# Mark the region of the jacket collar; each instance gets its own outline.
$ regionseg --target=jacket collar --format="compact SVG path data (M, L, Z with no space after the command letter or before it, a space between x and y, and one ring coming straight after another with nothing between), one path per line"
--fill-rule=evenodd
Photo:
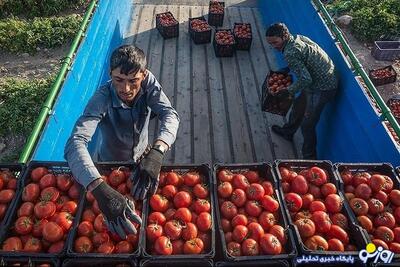
M290 34L288 39L285 44L282 50L283 53L289 44L290 45L294 43L295 36L294 38L294 36Z

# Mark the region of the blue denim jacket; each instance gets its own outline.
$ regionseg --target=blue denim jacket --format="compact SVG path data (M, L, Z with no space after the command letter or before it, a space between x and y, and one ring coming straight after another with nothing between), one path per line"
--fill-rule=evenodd
M179 118L177 112L172 106L168 98L162 90L161 86L153 74L149 71L142 83L141 89L138 94L132 107L125 105L119 98L110 80L98 89L89 101L83 113L77 121L71 135L66 144L64 152L64 156L67 160L73 174L79 183L86 188L93 180L100 177L100 174L95 166L87 148L90 140L98 127L102 138L102 143L96 144L98 152L98 161L127 161L132 160L136 161L144 151L148 144L148 129L150 118L152 112L158 116L160 122L158 135L155 136L155 140L160 140L171 146L175 141L179 123Z

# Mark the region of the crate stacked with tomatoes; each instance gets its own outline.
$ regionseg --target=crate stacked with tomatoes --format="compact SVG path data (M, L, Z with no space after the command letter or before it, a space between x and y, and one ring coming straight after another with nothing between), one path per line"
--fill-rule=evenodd
M145 235L143 247L145 248L144 255L146 258L165 259L176 259L183 258L187 259L204 258L210 258L214 256L215 252L215 240L214 217L213 212L214 202L212 194L210 194L211 187L210 168L206 165L186 165L172 167L164 166L160 174L160 180L158 189L155 195L151 196L149 200L145 220Z
M235 39L233 34L231 30L229 29L219 29L215 31L215 32L213 40L213 45L216 57L232 57L235 51Z
M77 267L75 266L84 267L94 267L92 266L101 267L134 267L139 266L136 259L135 258L127 259L122 258L108 257L111 255L107 255L107 257L87 257L89 258L83 257L84 258L78 257L72 258L68 258L63 261L62 267Z
M157 258L159 259L144 259L140 261L140 267L188 267L186 266L195 267L213 267L214 263L212 259L190 259L190 262L189 260L184 258L179 259L175 259L172 261L167 259L163 259Z
M165 39L171 38L179 36L179 23L174 17L172 13L168 11L163 13L156 14L156 27L161 35Z
M387 101L387 105L390 109L393 115L397 120L399 123L400 121L400 95L397 95L391 98Z
M0 167L0 229L3 229L3 227L6 223L8 218L7 214L8 214L12 207L13 202L15 199L19 178L22 173L24 166L19 164L2 164Z
M208 23L213 26L221 26L223 25L224 15L224 11L225 3L220 1L212 0L211 0L209 4Z
M128 234L125 239L121 239L118 235L110 232L105 223L105 219L99 208L98 204L92 193L86 192L84 201L82 199L82 207L77 217L78 223L76 229L71 237L71 241L68 246L68 257L91 257L124 258L128 258L132 256L137 256L141 253L138 248L140 229L141 226L132 221L132 223L137 230L137 234ZM101 177L106 183L123 195L130 199L135 204L136 214L142 216L142 201L135 201L130 194L132 183L130 176L132 168L118 163L97 163L96 166L102 176Z
M17 266L26 267L60 267L61 265L61 259L55 258L54 257L50 258L30 257L22 257L16 256L18 257L3 256L5 257L1 257L0 264L0 266L14 266L19 267Z
M241 50L249 50L251 46L252 40L252 35L251 24L249 23L234 23L233 32L235 37L236 45L236 49Z
M395 82L397 77L397 74L394 68L390 65L383 68L373 69L369 71L369 77L374 85L377 86Z
M397 254L400 253L400 183L394 171L393 167L389 164L336 164L336 174L341 179L344 192L354 216L359 225L367 231L369 239L376 245L388 249Z
M211 33L212 31L210 26L207 22L203 15L199 17L193 18L189 18L189 32L190 36L196 45L197 44L202 44L211 42Z
M283 197L285 201L284 205L289 220L296 230L297 242L302 253L305 254L325 254L329 255L334 254L358 254L358 250L365 249L366 241L362 229L355 225L350 215L351 211L343 204L344 200L344 196L339 190L339 184L333 172L331 163L327 161L281 161L277 160L275 163L275 169L279 177Z
M225 259L229 261L235 261L283 259L291 260L289 258L294 257L296 253L292 234L288 227L282 210L280 198L276 187L277 185L272 173L270 165L264 164L233 164L229 165L216 165L214 168L215 190L218 197L218 205L217 216L222 242L222 248Z
M82 188L73 178L65 162L52 163L46 162L31 162L24 173L22 180L21 189L17 196L16 202L9 220L0 238L1 248L0 255L16 255L20 256L31 255L35 257L48 257L61 256L65 253L67 237L70 232L77 209Z
M286 88L291 85L292 81L292 76L286 71L270 71L267 75L262 86L262 107L261 105L263 111L284 116L286 115L290 108L292 103L293 99L289 94Z

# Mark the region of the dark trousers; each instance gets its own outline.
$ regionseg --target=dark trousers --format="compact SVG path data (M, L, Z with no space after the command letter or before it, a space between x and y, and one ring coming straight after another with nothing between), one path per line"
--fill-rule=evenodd
M289 134L293 135L301 125L304 142L302 148L303 159L316 159L316 143L317 145L316 127L323 109L327 103L335 97L337 90L330 90L328 91L320 91L313 93L302 92L299 97L295 98L293 104L292 109L289 115L289 120L282 128Z

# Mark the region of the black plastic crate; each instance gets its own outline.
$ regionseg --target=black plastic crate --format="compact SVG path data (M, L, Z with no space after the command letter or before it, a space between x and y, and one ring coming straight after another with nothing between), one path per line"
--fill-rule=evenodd
M5 211L2 219L0 219L0 229L4 229L3 228L7 223L9 219L10 214L16 201L18 193L20 189L20 184L19 186L25 168L25 164L0 164L0 173L6 172L10 172L17 180L15 186L15 193L13 198L7 205L6 211ZM3 183L3 186L1 190L5 190L6 188Z
M219 1L210 1L209 6L208 21L209 25L214 26L221 26L223 25L224 15L225 11L224 13L225 2ZM220 5L222 8L222 13L220 13L212 12L211 8L212 9L214 5Z
M201 17L189 18L189 32L190 36L196 45L197 44L201 44L210 43L211 41L211 28L208 24L204 16L199 16ZM193 29L192 25L192 21L197 19L198 20L205 21L203 22L207 23L208 30L202 31L197 31Z
M212 223L210 232L211 238L210 251L200 254L188 254L166 255L154 255L150 254L147 250L147 241L145 228L147 227L147 220L150 212L150 208L149 201L145 202L143 208L144 215L143 218L143 227L141 235L143 235L140 240L141 240L140 246L143 248L142 255L144 259L150 259L158 262L163 261L167 261L173 263L177 260L186 260L189 264L192 260L205 259L210 259L214 258L215 254L216 241L216 237L215 230L216 232L215 213L215 201L212 188L213 186L212 179L211 170L208 164L197 165L195 164L187 164L183 165L172 165L162 166L161 172L166 172L173 171L182 174L192 171L197 172L205 178L203 181L204 184L208 185L210 198L209 196L211 210L210 214Z
M369 77L374 85L377 86L395 82L397 78L397 74L393 67L390 65L382 68L373 69L369 70ZM375 76L374 73L380 71L384 71L390 73L390 76L381 78Z
M285 230L287 241L285 245L282 245L282 249L285 251L283 254L275 255L242 256L236 257L232 256L227 253L227 245L225 241L224 234L221 223L220 203L217 203L216 210L217 220L222 246L222 253L225 261L229 263L240 263L240 266L259 266L267 263L275 265L283 262L287 262L296 257L297 253L295 242L292 230L290 228L283 210L281 197L278 191L278 184L274 173L270 164L262 163L255 164L251 163L248 164L215 164L213 170L214 195L218 200L218 194L217 190L218 184L218 174L220 169L226 169L234 173L246 171L257 171L260 175L261 180L271 182L274 187L274 195L279 204L279 208L277 212L279 213L279 221L278 225L282 226Z
M252 31L251 24L249 23L234 23L233 32L235 37L236 47L237 50L249 50L251 46L252 40ZM239 37L237 34L237 29L243 26L248 27L248 28L250 31L250 36L243 37Z
M89 253L78 253L74 251L74 242L77 236L77 231L73 231L70 235L68 240L67 251L67 256L71 258L101 258L116 259L128 261L131 257L135 258L140 256L141 252L141 248L140 246L141 242L140 238L142 238L141 233L143 227L143 223L139 228L137 233L138 237L138 241L136 249L132 253L124 254L114 254ZM95 164L96 168L97 168L101 175L109 175L113 169L125 169L131 172L133 168L133 164L128 164L125 162L100 162ZM73 228L77 229L81 221L84 211L90 204L86 197L86 194L84 194L80 202L79 208L74 223ZM142 218L144 212L142 207ZM145 203L146 199L142 202Z
M283 204L287 219L293 229L294 229L296 242L299 250L299 255L308 255L322 257L338 256L342 255L347 256L353 256L357 264L361 264L358 255L359 250L365 249L368 242L366 235L367 234L355 221L349 206L347 204L344 196L342 192L340 192L340 185L339 181L334 173L332 163L329 161L297 160L276 160L274 164L274 169L279 181L280 186L279 190L281 195L282 200L284 200L284 194L281 185L282 178L279 169L281 167L286 167L298 173L303 170L311 167L316 166L325 170L327 175L327 182L334 183L337 189L337 193L344 202L341 212L347 217L350 231L347 232L350 240L354 242L350 243L354 245L358 248L358 251L344 251L345 252L335 251L316 251L308 249L304 244L296 226L292 220L287 206L285 200ZM341 266L345 266L345 264L341 262ZM297 266L301 263L296 261ZM316 262L315 264L321 264L321 262ZM310 265L314 263L306 263ZM298 258L300 262L301 257Z
M5 256L0 258L0 267L7 266L27 266L32 267L41 266L42 264L46 264L50 267L59 267L61 264L60 260L56 258L49 258L29 257L9 257Z
M388 176L393 182L393 189L400 189L400 181L393 167L390 163L338 163L334 165L335 169L335 174L340 181L341 185L341 189L344 193L344 188L345 186L340 174L341 172L346 170L354 172L370 172L374 173L375 172ZM355 222L359 225L356 214L352 210L347 200L346 199L345 204L349 205L350 214L353 218ZM393 258L397 260L400 259L400 254L395 254ZM370 236L366 232L366 238L368 242L371 242Z
M203 260L183 259L176 259L172 261L170 260L164 260L160 259L156 260L150 259L145 259L140 261L140 267L185 267L189 266L194 267L213 267L213 261L211 260Z
M389 108L391 111L391 112L398 122L400 123L400 95L397 95L393 96L389 99L388 99L387 103L386 103Z
M19 190L15 203L11 212L10 217L7 223L2 230L0 237L0 241L1 247L6 239L11 236L12 232L11 230L14 226L14 224L17 218L17 212L19 208L22 203L22 194L25 187L31 181L30 174L31 176L31 171L37 167L46 167L51 173L56 174L68 174L72 176L71 170L69 168L67 162L34 161L31 161L27 166L25 170L21 179L20 186L21 190ZM15 257L46 258L51 258L60 257L64 256L66 251L69 237L73 231L71 231L73 226L75 223L75 217L72 223L71 230L67 234L62 251L59 253L46 253L48 252L35 253L19 251L18 252L2 251L0 249L0 257L9 256ZM83 187L79 185L79 196L77 206L79 207L80 202L83 196Z
M273 73L284 74L288 74L288 71L270 71L267 75L262 85L261 91L262 91L261 107L262 111L271 113L283 116L285 116L291 107L293 102L293 97L289 94L287 90L284 91L276 95L272 95L269 88L268 83L270 77ZM293 81L293 76L289 74L289 75Z
M236 43L235 44L234 36L231 30L229 29L219 29L215 31L215 32L213 40L213 45L216 57L231 57L233 56L235 51L235 47ZM233 43L231 44L221 44L217 43L216 36L218 32L222 32L220 31L227 31L231 35L233 39Z
M372 56L376 59L378 60L382 60L393 61L397 59L400 59L400 41L376 41L375 40L373 49L371 51Z
M62 266L63 267L77 267L75 266L84 267L90 267L94 266L99 267L134 267L138 266L136 260L133 259L129 260L118 258L111 258L107 257L103 257L83 258L73 258L75 259L69 258L64 260Z
M160 33L163 37L165 39L171 38L179 36L179 23L173 16L171 12L167 11L169 12L167 12L156 14L156 27ZM168 14L174 18L175 22L173 24L166 26L161 23L161 17Z

